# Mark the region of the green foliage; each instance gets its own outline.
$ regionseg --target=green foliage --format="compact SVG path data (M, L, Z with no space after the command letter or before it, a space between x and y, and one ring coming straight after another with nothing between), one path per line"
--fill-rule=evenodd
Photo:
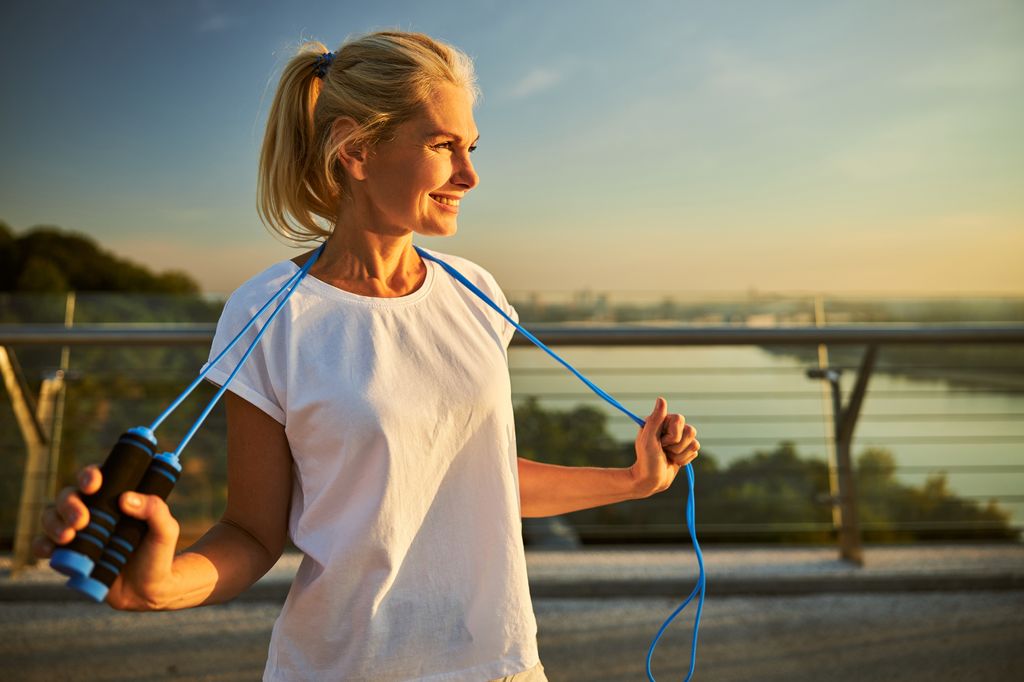
M68 291L69 285L67 280L55 264L50 260L32 255L20 269L15 287L19 291L35 293L58 293Z
M913 487L899 482L895 477L896 464L891 453L881 448L868 448L857 458L856 475L861 519L876 540L901 541L926 537L930 539L954 539L968 533L973 537L980 536L991 539L1013 539L1017 536L1010 527L1010 514L993 501L983 505L959 498L949 489L947 477L942 473L929 476L920 487ZM896 526L894 520L915 524L914 529L910 530ZM967 527L958 531L957 526Z
M722 467L706 449L694 463L697 518L704 540L774 542L827 542L833 538L827 466L823 458L801 456L792 442L783 442L769 452L758 451ZM983 505L955 496L943 475L933 476L918 488L899 479L892 453L880 448L868 448L856 461L860 518L868 541L908 541L928 539L974 539L1005 540L1017 538L1008 512L993 502ZM592 408L578 407L568 411L543 410L533 398L515 409L520 456L565 465L628 466L634 459L632 443L615 444L605 430L605 416ZM566 516L586 542L681 541L686 533L683 513L688 487L682 474L669 491L653 498L573 513Z
M768 523L775 526L774 537L782 541L825 541L831 532L821 528L830 521L830 510L820 502L828 490L828 475L826 463L815 459L802 459L792 443L782 442L771 452L755 452L752 456L734 461L726 468L711 476L702 476L696 490L701 518L705 523L732 526L732 532L737 532L741 526Z
M187 274L177 271L156 275L145 267L119 257L101 248L90 237L52 227L35 227L21 235L15 235L6 224L0 222L0 291L50 293L70 291L127 291L148 293L197 294L200 288Z
M597 409L586 406L579 406L564 412L543 410L535 397L530 397L515 408L516 434L518 454L531 459L540 459L572 466L593 465L597 462L611 462L618 456L621 448L606 431L606 415Z

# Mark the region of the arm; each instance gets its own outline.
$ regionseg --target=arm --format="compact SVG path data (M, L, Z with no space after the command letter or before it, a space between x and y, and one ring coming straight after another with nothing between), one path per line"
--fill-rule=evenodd
M659 398L652 413L639 433L635 443L637 459L629 468L570 467L541 463L519 458L518 463L522 517L552 516L633 499L643 498L668 489L680 469L695 458L700 447L694 427L687 425L681 415L667 413L667 402Z
M226 509L219 522L191 547L173 559L169 589L157 596L155 607L162 609L176 609L229 601L249 587L272 567L281 556L287 539L287 524L292 482L292 459L283 426L265 413L229 391L226 395L228 430L228 497Z
M222 519L188 550L174 556L180 528L163 501L156 497L125 492L120 501L124 513L148 521L149 532L129 564L112 586L107 600L113 608L129 610L169 610L227 601L238 595L269 570L281 555L287 537L287 519L292 483L291 456L283 426L243 399L230 392L226 395L228 422L228 475L229 499ZM37 556L49 556L56 544L70 542L76 530L88 524L88 512L73 488L63 490L55 506L43 516L48 539L36 543ZM88 493L100 488L100 474L97 467L87 467L80 480L82 491Z

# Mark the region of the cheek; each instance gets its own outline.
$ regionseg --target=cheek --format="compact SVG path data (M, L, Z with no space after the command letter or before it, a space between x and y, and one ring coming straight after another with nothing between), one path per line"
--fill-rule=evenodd
M379 184L376 191L377 203L391 212L402 213L418 210L418 207L424 204L424 199L430 199L417 186L410 182L410 178L406 175L394 177Z

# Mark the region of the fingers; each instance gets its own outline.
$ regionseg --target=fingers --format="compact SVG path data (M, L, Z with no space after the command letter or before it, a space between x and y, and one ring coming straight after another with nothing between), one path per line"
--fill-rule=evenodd
M668 414L667 402L659 397L650 416L646 420L643 428L637 438L638 466L646 466L645 471L652 476L665 478L670 482L679 469L693 461L698 455L700 444L696 439L697 429L687 423L682 414ZM656 473L666 464L671 471L671 476ZM640 465L645 461L646 465Z
M700 442L695 440L689 445L678 452L671 452L666 448L671 462L679 466L684 466L692 462L698 456L700 447Z
M683 424L683 418L678 415L668 415L667 423L675 421L670 428L674 429L670 435L674 438L663 437L662 442L665 451L672 463L682 466L688 464L696 458L700 447L700 442L696 439L697 429L688 423L680 428L679 424ZM678 416L678 420L672 419Z
M64 518L58 512L57 507L50 505L45 508L42 515L42 529L47 539L53 543L59 545L66 544L74 538L76 529Z
M86 465L79 473L77 478L81 492L87 495L93 494L100 489L102 481L102 476L99 467L95 465Z
M32 540L31 548L33 555L38 559L47 559L51 557L56 546L53 542L46 537L42 536L37 536Z
M691 461L700 446L696 439L697 429L691 425L686 424L685 417L679 414L668 414L667 402L659 397L656 401L654 410L646 421L639 439L650 441L652 432L656 429L659 435L657 442L669 457L670 461L674 463Z
M680 436L673 441L667 442L663 441L663 446L666 451L673 454L678 454L689 448L693 444L696 439L697 429L691 425L686 425L681 431Z
M57 545L68 544L74 537L76 531L85 528L89 521L89 512L81 498L81 494L93 494L100 488L102 478L99 468L94 465L83 467L78 476L79 488L69 486L61 490L54 503L47 506L42 513L41 524L45 537L34 538L32 545L33 553L42 558L49 556Z
M665 447L679 443L684 438L684 430L688 428L692 430L693 427L688 427L682 414L668 414L663 425L661 439L661 444Z
M57 544L66 544L74 538L75 531L80 530L88 524L89 518L89 512L79 495L79 490L70 486L61 490L55 502L44 509L42 516L42 529L48 539Z

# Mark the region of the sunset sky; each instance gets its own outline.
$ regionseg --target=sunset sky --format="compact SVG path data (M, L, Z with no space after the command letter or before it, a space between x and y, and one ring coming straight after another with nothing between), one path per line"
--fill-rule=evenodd
M510 291L584 289L682 293L781 291L1024 294L1024 3L1010 0L663 2L256 2L51 2L5 2L0 18L0 218L17 231L45 223L89 234L119 254L159 269L184 269L211 292L227 292L267 265L294 254L262 228L255 211L255 174L263 123L280 67L303 38L316 38L334 48L348 35L386 27L419 30L456 44L474 57L484 97L475 115L482 137L474 159L483 181L463 204L458 237L419 243L479 261Z

